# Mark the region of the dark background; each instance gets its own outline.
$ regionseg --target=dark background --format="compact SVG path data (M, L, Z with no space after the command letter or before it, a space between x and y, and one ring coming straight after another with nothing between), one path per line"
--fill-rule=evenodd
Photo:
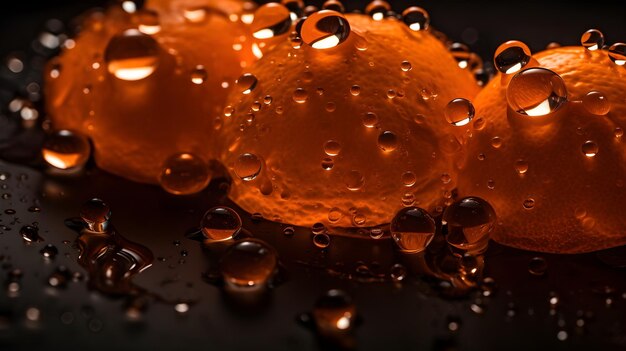
M621 42L626 41L626 1L598 1L578 2L561 0L553 1L472 1L448 0L398 1L390 1L395 11L400 12L408 6L417 5L422 7L430 13L432 25L454 40L468 43L472 49L488 61L499 44L510 39L522 40L534 51L541 51L549 42L557 42L563 45L578 45L580 36L586 29L597 28L603 32L607 43ZM26 49L29 44L29 39L37 37L47 19L56 18L66 22L82 12L95 6L102 6L110 2L105 0L64 0L46 1L23 0L19 1L4 1L0 10L0 56L4 56L12 51ZM368 1L345 0L347 10L363 9ZM319 5L324 1L307 1L312 4Z

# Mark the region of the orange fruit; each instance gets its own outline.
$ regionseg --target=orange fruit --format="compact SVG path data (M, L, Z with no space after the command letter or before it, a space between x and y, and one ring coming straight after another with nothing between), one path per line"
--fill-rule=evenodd
M207 161L216 155L213 135L216 121L220 116L228 88L240 73L242 67L254 60L247 38L247 25L241 22L240 14L251 6L242 1L187 0L183 1L149 1L145 9L131 14L124 12L120 6L110 7L105 13L95 12L88 14L73 46L67 48L49 64L46 78L47 110L55 129L73 129L89 136L95 145L95 161L100 168L136 181L156 183L165 159L178 152L191 152L205 157Z
M388 18L378 21L369 16L357 14L340 14L329 10L310 15L301 28L301 41L293 35L268 52L241 77L229 97L222 126L215 137L223 144L221 158L234 179L230 197L246 211L259 213L268 219L306 226L319 222L341 227L372 226L387 223L402 206L416 205L434 211L446 201L456 183L455 162L461 151L463 139L470 126L456 127L445 121L444 108L454 98L473 98L479 89L470 72L460 68L445 46L429 31L413 31L397 19ZM346 21L351 29L346 32Z
M477 113L483 123L475 124L474 136L468 141L467 157L459 177L458 189L460 194L479 196L489 201L496 210L500 223L492 239L506 245L536 251L560 253L576 253L592 251L626 244L626 218L622 204L626 196L626 144L622 136L626 123L626 70L609 59L606 50L589 51L582 47L562 47L541 52L533 56L534 65L551 70L562 77L568 102L553 100L553 112L548 104L538 104L535 117L518 113L517 104L528 104L539 96L553 89L558 97L561 83L558 78L538 84L525 73L547 72L534 69L523 71L513 78L499 75L489 83L474 101Z

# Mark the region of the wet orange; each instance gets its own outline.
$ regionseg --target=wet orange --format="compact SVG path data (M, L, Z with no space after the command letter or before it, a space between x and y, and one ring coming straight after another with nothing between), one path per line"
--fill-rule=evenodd
M448 102L456 98L472 99L479 89L470 72L461 69L443 44L428 31L412 32L403 22L390 18L377 21L366 15L348 14L346 18L352 31L345 38L340 34L323 43L331 48L319 49L310 46L324 38L324 25L308 33L306 21L302 30L303 43L285 40L246 71L258 81L250 90L249 77L242 79L246 85L233 90L228 100L222 127L216 137L222 144L221 158L234 179L230 197L247 211L261 213L265 218L300 225L311 225L319 221L331 226L372 226L389 222L402 206L416 205L434 211L440 210L456 183L455 163L461 152L465 136L470 126L456 127L447 122L443 112ZM327 14L309 18L327 18Z
M204 156L207 160L215 156L214 129L219 120L228 88L239 74L242 68L254 60L247 37L247 27L239 17L251 5L242 1L187 0L183 1L148 1L145 9L132 14L126 13L117 5L104 12L93 12L85 15L81 31L75 40L75 46L66 49L48 65L46 80L46 93L47 109L55 129L70 129L82 132L90 137L95 147L95 160L100 168L136 181L156 183L165 159L178 152L190 152ZM143 79L129 80L120 79L110 72L115 66L107 67L107 47L112 38L129 29L136 35L142 35L137 30L144 32L143 43L158 43L151 46L149 56L124 61L126 65L148 65L154 71ZM135 50L143 50L135 45L128 45Z
M559 109L545 116L533 117L518 114L507 105L507 86L509 78L498 76L475 98L476 116L484 119L483 129L475 130L468 144L467 158L459 177L459 194L479 196L489 201L495 209L500 221L493 238L500 243L519 248L545 252L576 253L592 251L626 244L626 219L624 207L626 196L626 144L621 132L626 126L626 69L613 63L605 50L588 51L582 47L563 47L541 52L533 56L538 66L552 70L561 76L565 83L569 102ZM589 91L599 91L609 100L610 111L605 116L606 109L592 104L594 99L584 100ZM521 98L529 97L527 92L517 92Z

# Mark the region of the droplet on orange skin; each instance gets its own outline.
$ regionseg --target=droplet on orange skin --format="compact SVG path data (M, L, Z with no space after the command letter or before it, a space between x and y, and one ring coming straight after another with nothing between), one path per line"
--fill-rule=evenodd
M556 84L562 77L569 102L560 101L560 108L549 110L535 117L517 114L507 102L515 77L506 88L502 79L495 79L473 100L477 114L485 119L486 127L475 131L468 145L467 155L485 154L487 159L480 161L468 156L459 176L458 190L461 196L473 195L482 197L493 205L501 222L493 236L494 240L513 247L544 252L567 253L587 252L626 244L626 220L623 209L626 190L622 185L626 177L626 146L617 135L625 128L626 104L626 71L616 68L605 50L590 51L581 46L556 48L533 55L541 67L561 76L557 81L547 80ZM602 92L601 108L596 107L598 99L591 100L594 114L579 105L590 104L588 93L597 90ZM490 147L495 136L502 140L503 146L499 148ZM490 190L486 180L493 180L497 186ZM582 205L585 209L585 216L576 215ZM606 107L604 99L611 102L610 109ZM524 89L525 97L529 97L528 89Z
M162 164L167 157L178 152L192 150L207 159L215 158L214 132L217 118L223 118L224 101L229 88L241 73L242 65L249 65L254 59L247 41L241 42L248 31L247 26L240 21L233 22L228 14L239 15L251 6L242 1L191 0L177 1L152 0L145 5L146 9L130 15L118 7L112 7L103 13L96 12L86 15L81 31L75 39L75 47L65 50L47 67L52 74L46 74L46 106L55 129L72 129L89 136L94 144L96 165L107 171L140 182L157 183ZM153 35L132 29L138 44L150 44L150 50L132 45L138 51L136 60L113 60L113 66L105 64L107 48L110 48L108 59L122 57L109 46L111 39L129 28L135 28L146 19L144 11L148 11L157 16L159 28ZM182 14L191 7L207 9L203 20L191 23ZM235 42L243 45L244 49L237 51L232 48ZM204 71L191 76L199 65ZM114 73L126 68L124 77ZM138 68L149 67L149 71Z
M350 34L343 40L335 40L329 47L317 48L312 46L320 36L305 37L305 27L301 32L305 43L297 49L286 39L247 70L258 78L258 87L248 96L233 91L227 103L238 112L225 121L216 138L223 142L221 159L225 165L233 164L241 153L250 152L263 158L266 164L261 176L272 180L274 191L269 195L262 194L259 182L244 182L230 169L234 181L230 196L238 205L250 212L260 212L267 218L278 217L286 223L309 226L317 222L343 227L376 225L389 222L397 211L403 207L408 185L414 198L424 209L433 209L444 201L443 192L454 188L455 182L441 183L441 174L446 173L456 179L454 164L464 137L471 125L456 127L447 122L443 114L445 104L456 98L472 99L479 89L471 73L460 68L442 43L428 31L411 31L404 22L391 19L376 20L366 15L342 14L326 10L328 17L342 16L350 27ZM272 104L255 113L254 122L240 129L244 112L268 95L273 97ZM399 66L403 60L410 62L413 69L403 71ZM349 214L351 208L357 209L353 214L329 218L329 212ZM424 89L430 93L427 101L420 97ZM291 194L287 200L279 197L285 190ZM329 113L326 108L329 102L333 103L333 112ZM367 40L367 50L362 50L361 40ZM416 123L415 114L427 116ZM395 91L394 99L388 98L387 91ZM301 91L307 92L307 99L300 99ZM312 14L305 22L314 19Z

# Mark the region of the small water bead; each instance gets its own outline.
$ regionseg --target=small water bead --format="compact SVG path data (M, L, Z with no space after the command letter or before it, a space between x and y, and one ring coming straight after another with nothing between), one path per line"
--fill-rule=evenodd
M590 51L594 51L602 48L604 44L604 37L603 33L596 29L590 29L583 34L580 39L581 45Z
M43 239L39 234L39 228L35 226L27 225L21 228L19 232L22 238L25 243L30 243L39 242L43 241Z
M401 199L401 202L404 207L409 207L414 205L416 200L415 197L416 196L412 193L406 192L408 193L404 193Z
M618 127L617 126L614 130L614 134L615 138L621 138L624 134L624 132L622 128Z
M449 173L443 173L440 178L441 182L444 184L449 184L451 182L452 178Z
M250 73L246 73L242 75L236 80L236 84L238 91L240 91L242 94L246 95L250 94L256 87L258 83L258 80L256 76Z
M373 128L377 126L379 121L377 114L376 114L372 112L368 112L363 115L362 122L365 127L369 128Z
M266 95L263 100L263 103L266 105L271 105L273 101L273 99L270 95Z
M513 40L501 44L497 49L494 56L494 63L496 68L501 72L505 74L512 74L521 70L530 62L531 56L531 52L527 45L519 41Z
M371 2L367 5L365 9L365 13L370 16L373 20L378 21L383 20L388 12L391 11L391 7L388 2L384 1L376 0Z
M599 150L598 144L593 141L589 140L585 142L584 142L582 146L582 151L584 155L590 158L595 157Z
M325 233L321 233L319 234L315 234L313 237L313 242L315 246L322 249L327 248L330 244L331 239L329 235Z
M464 126L471 122L475 114L475 110L473 104L469 100L462 98L456 98L449 102L446 106L444 112L447 122L455 126Z
M491 143L491 144L494 149L498 149L502 146L503 142L501 138L497 136L496 136L492 138Z
M531 68L522 71L515 75L510 82L507 89L507 98L509 106L518 113L532 117L543 116L553 113L566 104L567 100L567 92L565 84L563 80L559 75L552 71L544 68Z
M104 58L108 71L119 79L129 81L134 81L143 79L149 76L156 70L159 61L160 49L159 45L154 38L135 29L128 29L112 38L105 49Z
M184 17L188 22L193 23L201 23L205 21L207 16L208 10L208 8L201 6L194 6L184 9L183 14Z
M98 198L92 198L83 204L80 210L80 215L81 219L85 222L90 230L96 232L105 232L109 224L112 213L110 207L102 200Z
M234 167L234 171L237 176L244 181L251 181L255 179L260 173L262 169L263 163L261 159L257 155L250 153L244 153L239 156L235 162Z
M235 108L229 105L225 107L223 113L225 117L231 117L235 112Z
M373 239L379 239L383 237L384 233L383 229L379 228L373 228L371 229L370 230L370 237Z
M327 49L335 47L342 43L349 37L350 31L350 26L348 21L341 13L330 10L322 10L313 14L306 19L302 26L301 37L304 43L316 49Z
M201 230L206 238L212 241L223 241L232 239L242 230L242 222L240 217L236 211L228 207L222 206L218 206L210 209L204 214L200 224Z
M283 233L284 235L289 237L294 235L295 233L295 228L291 226L290 226L283 228Z
M535 206L535 200L532 198L528 198L524 200L523 205L524 209L530 210L534 208Z
M384 131L379 135L377 140L378 146L382 151L387 152L395 151L398 147L399 142L396 134L390 131Z
M417 178L414 172L408 171L406 172L404 172L401 177L402 184L407 187L410 187L416 184Z
M277 268L278 259L275 250L263 241L256 239L246 239L237 242L230 246L220 260L220 269L226 284L234 288L260 288L267 285L268 281L271 279Z
M393 99L398 96L397 92L395 90L391 89L389 89L386 94L388 99Z
M343 218L343 213L339 208L335 207L334 207L330 209L328 213L328 218L329 222L334 223L336 223Z
M414 6L408 8L402 13L402 17L404 22L411 30L416 31L424 30L428 29L430 22L430 18L428 13L423 9L419 7Z
M325 232L326 230L326 228L324 224L320 222L317 222L316 224L315 222L311 228L312 233L315 234L320 234Z
M521 175L521 174L525 174L528 170L529 166L528 162L522 159L518 159L515 163L514 167L515 167L516 172Z
M598 91L590 91L582 98L582 102L584 107L589 113L600 116L607 115L610 111L611 105L606 95Z
M367 219L366 216L360 213L355 213L352 218L352 222L353 226L361 226L365 225Z
M160 20L157 12L149 10L141 10L137 15L138 26L138 30L143 33L147 35L153 35L159 33L161 30Z
M361 92L361 90L360 86L356 85L353 85L350 89L350 94L354 96L359 96Z
M364 185L365 181L365 179L361 172L360 172L356 170L351 170L346 174L345 179L345 184L348 190L353 191L357 191L361 190Z
M198 85L202 84L206 80L208 76L204 66L200 65L198 65L192 70L191 75L191 79L192 83Z
M542 257L534 257L529 261L528 266L528 270L530 274L537 276L541 276L545 275L546 272L548 267L547 261Z
M341 149L341 144L338 142L334 140L328 140L324 145L324 152L329 156L336 156L340 153Z
M401 65L400 66L402 71L407 72L412 70L412 64L408 61L402 61Z
M335 111L336 109L336 104L332 102L328 102L325 107L326 111L331 113Z
M211 173L208 164L200 157L191 153L179 153L171 156L165 160L162 166L162 171L159 177L159 182L162 188L169 193L176 195L186 195L198 193L206 188L211 179Z
M84 166L90 157L91 151L91 146L87 138L83 134L68 130L59 130L49 135L44 142L42 149L42 156L47 163L53 167L64 170L78 168Z
M423 209L416 207L407 207L399 211L394 217L390 225L391 235L393 239L402 251L408 253L418 253L424 250L433 239L436 229L435 220Z
M41 249L40 252L43 257L47 259L54 259L58 254L58 250L55 246L51 244L48 244Z
M626 44L624 43L616 43L612 45L611 45L608 50L608 55L612 62L613 61L617 66L622 66L626 65Z
M394 264L391 268L390 272L390 276L393 281L398 282L402 281L406 278L407 274L407 268L400 264Z
M253 37L257 39L268 39L287 33L291 27L292 23L291 11L286 7L279 3L268 3L258 8L255 13L251 26Z
M449 244L459 249L471 252L481 253L486 250L489 239L497 221L496 214L492 206L486 201L477 197L466 197L448 206L444 212L442 219L447 224L448 232L446 239Z
M324 170L329 171L334 167L334 162L332 158L327 157L323 159L322 158L321 166Z
M336 335L338 333L343 333L352 330L356 322L356 308L352 302L351 298L344 291L332 289L326 292L316 303L313 310L312 315L317 330L321 335L328 336Z
M340 13L344 13L345 12L345 8L341 1L333 0L329 0L325 2L324 3L322 7L323 10L330 10L335 11Z
M301 104L305 103L308 99L308 92L305 90L301 88L297 88L294 92L292 97L295 102Z

